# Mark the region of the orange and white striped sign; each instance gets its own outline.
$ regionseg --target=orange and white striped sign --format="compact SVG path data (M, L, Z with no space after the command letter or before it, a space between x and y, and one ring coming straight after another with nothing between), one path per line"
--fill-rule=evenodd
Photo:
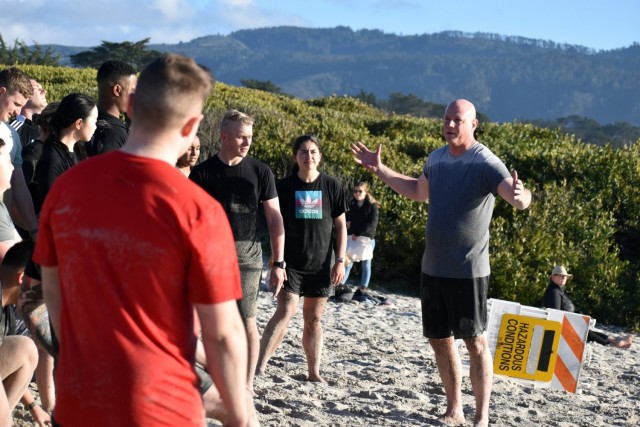
M580 373L585 354L586 349L585 345L591 319L589 316L550 309L548 319L562 322L561 336L557 351L558 355L551 384L552 387L559 390L564 390L574 393L577 391Z

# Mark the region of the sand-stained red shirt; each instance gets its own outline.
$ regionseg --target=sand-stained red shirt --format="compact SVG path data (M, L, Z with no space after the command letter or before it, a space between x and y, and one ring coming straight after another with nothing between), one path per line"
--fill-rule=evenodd
M193 303L212 304L242 298L236 252L231 230L224 211L216 201L173 167L163 162L116 151L84 161L63 174L52 187L43 207L34 260L44 266L58 267L61 298L61 333L59 358L56 374L57 398L54 419L62 425L122 426L129 425L204 425L204 414L196 376L192 368L196 339L193 329Z

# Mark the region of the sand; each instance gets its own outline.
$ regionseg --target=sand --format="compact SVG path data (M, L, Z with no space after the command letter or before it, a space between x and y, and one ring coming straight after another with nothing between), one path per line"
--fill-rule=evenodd
M262 426L421 426L439 425L436 417L444 410L445 399L435 364L433 352L421 333L420 305L417 298L398 295L388 295L395 299L396 305L387 306L358 303L328 303L323 324L325 333L322 374L329 384L306 383L306 361L301 345L302 317L300 309L293 319L283 343L269 363L266 373L255 380L255 403ZM490 424L497 426L640 426L640 337L636 333L634 346L625 350L588 343L591 354L590 362L582 371L580 394L572 394L538 386L524 385L501 376L495 376L490 408ZM259 298L258 326L261 332L275 310L275 302L268 293L262 292ZM467 425L472 426L474 403L469 378L465 376L463 380L463 402ZM19 405L14 414L16 426L29 426L30 417ZM622 328L596 325L612 333L623 333ZM219 426L218 422L210 421L208 425Z
M435 420L443 412L446 402L431 348L422 336L419 298L391 295L396 301L396 306L386 306L357 303L328 303L324 320L325 341L322 374L328 385L305 382L306 362L301 345L302 327L301 309L295 316L283 343L269 363L266 374L256 379L255 386L258 393L255 402L262 426L418 426L441 425ZM581 377L581 393L573 394L542 387L521 384L502 376L495 377L490 409L490 424L498 426L640 426L640 336L635 335L636 342L628 351L589 343L591 358ZM463 402L467 425L473 425L474 402L469 379L467 375L463 379ZM258 325L261 331L275 309L275 303L267 293L261 293ZM621 328L597 326L611 332L623 332Z

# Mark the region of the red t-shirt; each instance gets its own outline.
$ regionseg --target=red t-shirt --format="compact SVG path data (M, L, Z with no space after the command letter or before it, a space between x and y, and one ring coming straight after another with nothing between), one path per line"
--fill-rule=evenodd
M127 154L117 151L93 158L76 165L57 180L47 197L43 207L34 260L44 266L58 266L61 296L61 343L56 375L57 402L54 415L57 422L65 426L78 425L107 426L204 425L203 407L192 365L196 340L193 330L193 303L211 304L238 299L242 296L234 240L224 210L217 202L177 170L164 162Z

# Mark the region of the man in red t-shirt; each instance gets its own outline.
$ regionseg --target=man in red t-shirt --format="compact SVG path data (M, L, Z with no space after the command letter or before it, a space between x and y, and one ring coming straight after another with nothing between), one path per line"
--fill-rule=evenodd
M235 300L242 296L233 237L224 209L174 167L177 159L189 147L203 117L201 112L214 80L190 58L168 53L151 62L141 73L136 93L132 95L128 111L133 123L127 144L120 150L92 158L75 166L56 181L44 204L34 260L42 265L43 293L60 346L56 376L57 402L53 417L59 425L125 426L184 426L205 424L202 401L193 367L196 338L193 331L193 306L200 320L208 367L224 403L228 425L248 425L246 390L247 342Z

